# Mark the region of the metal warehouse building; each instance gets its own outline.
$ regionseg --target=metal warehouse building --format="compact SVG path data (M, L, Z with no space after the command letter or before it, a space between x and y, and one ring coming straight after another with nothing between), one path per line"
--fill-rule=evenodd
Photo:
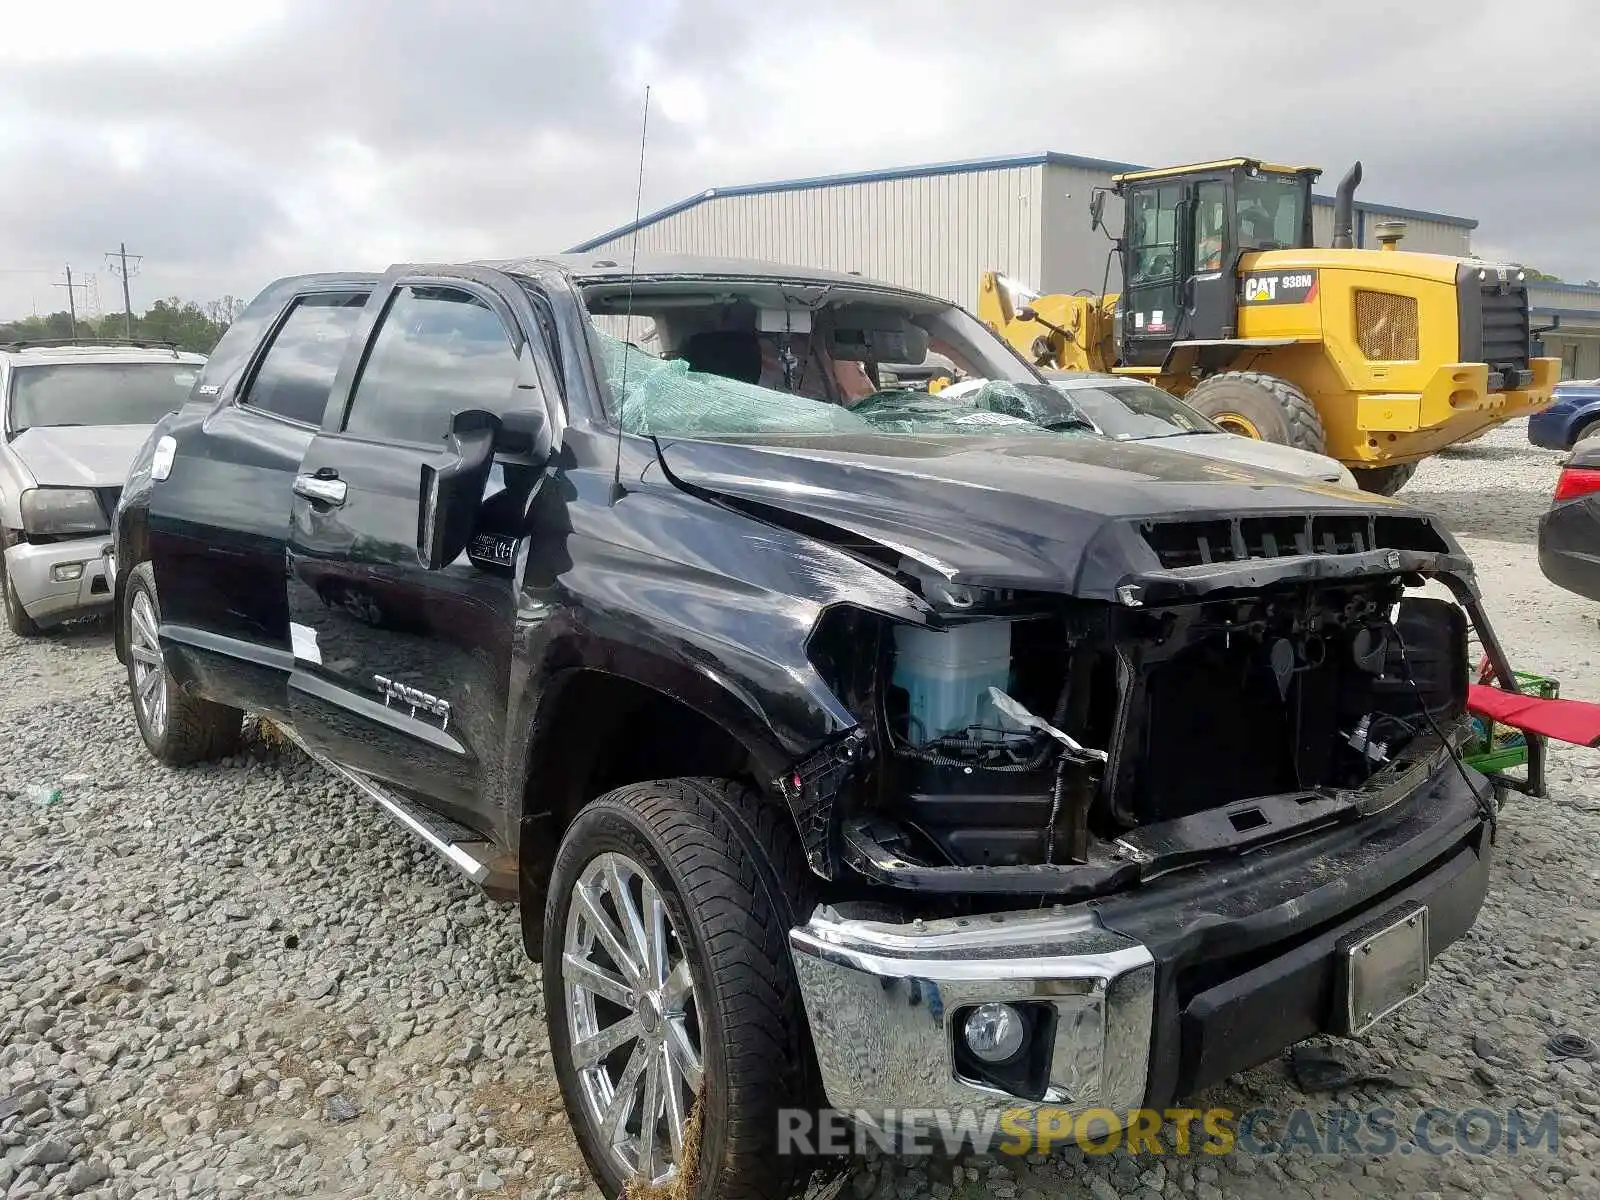
M1113 174L1141 169L1136 165L1055 153L1041 153L708 190L573 248L576 252L601 251L614 256L629 249L636 228L641 251L719 254L789 261L820 268L856 271L975 307L980 273L996 269L1044 292L1101 289L1112 245L1103 232L1091 230L1087 207L1093 187L1109 187ZM1399 218L1407 221L1405 248L1466 255L1475 220L1365 203L1357 192L1356 233L1360 245L1378 246L1372 229L1379 220ZM1327 245L1332 235L1332 197L1318 196L1313 214L1317 243ZM1121 228L1120 200L1110 195L1106 207L1106 225ZM1121 287L1113 260L1109 287Z
M715 254L772 259L853 272L924 290L975 309L981 272L996 269L1044 292L1117 289L1121 278L1106 234L1091 229L1087 209L1092 188L1109 186L1113 174L1142 169L1132 164L1049 152L710 189L573 247L620 258L636 242L642 251ZM1600 376L1600 289L1537 283L1530 295L1537 325L1557 325L1546 338L1547 353L1562 357L1567 377ZM1357 191L1354 228L1358 245L1377 248L1376 224L1397 219L1406 222L1403 248L1462 256L1470 254L1474 219L1368 202ZM1316 242L1326 246L1332 239L1332 197L1317 195L1313 215ZM1105 218L1109 228L1121 228L1120 200L1108 195Z
M1548 329L1542 336L1545 354L1562 359L1562 377L1568 379L1600 379L1600 288L1544 281L1530 283L1530 303L1533 309L1533 326Z

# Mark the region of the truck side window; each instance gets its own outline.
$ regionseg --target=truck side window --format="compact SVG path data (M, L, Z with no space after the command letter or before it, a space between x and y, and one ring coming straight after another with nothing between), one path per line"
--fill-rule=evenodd
M518 371L514 347L499 317L480 299L461 289L443 286L407 286L398 291L383 319L354 392L345 427L348 433L381 440L438 445L448 433L452 413L469 408L500 410L508 400Z
M310 425L320 425L337 368L368 299L367 293L326 293L298 297L273 339L240 402L247 406Z

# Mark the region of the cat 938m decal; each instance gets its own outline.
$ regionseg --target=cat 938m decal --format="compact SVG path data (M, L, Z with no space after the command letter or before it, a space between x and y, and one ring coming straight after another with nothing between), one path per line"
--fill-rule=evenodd
M1317 290L1318 272L1314 269L1250 273L1243 277L1241 284L1240 303L1247 305L1297 304L1313 301Z

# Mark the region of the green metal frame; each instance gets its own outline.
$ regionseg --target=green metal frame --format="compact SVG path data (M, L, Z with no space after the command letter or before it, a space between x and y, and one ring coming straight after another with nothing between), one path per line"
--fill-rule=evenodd
M1467 765L1485 774L1502 772L1507 769L1525 765L1528 757L1526 735L1521 731L1501 723L1474 718L1474 736L1465 749L1463 757ZM1559 682L1530 672L1516 671L1514 675L1519 689L1524 693L1548 699L1559 698Z

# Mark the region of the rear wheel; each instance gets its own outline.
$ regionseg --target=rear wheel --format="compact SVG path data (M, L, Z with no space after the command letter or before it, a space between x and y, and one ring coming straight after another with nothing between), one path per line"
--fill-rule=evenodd
M809 1164L778 1152L779 1110L811 1105L816 1088L804 1013L786 938L813 892L787 816L735 783L680 778L628 786L599 797L580 813L561 842L548 895L543 959L545 996L555 1068L578 1141L594 1177L607 1197L659 1187L678 1194L726 1200L773 1200L790 1195Z
M1325 452L1325 434L1321 418L1311 400L1298 387L1278 377L1261 372L1224 372L1204 379L1182 398L1185 402L1210 418L1231 433L1320 453Z
M1414 475L1421 463L1412 462L1376 468L1354 470L1353 474L1360 488L1371 493L1387 496L1395 495Z
M182 766L223 757L236 751L240 743L243 713L238 709L190 695L179 686L167 670L159 642L160 608L151 564L140 563L130 574L123 614L130 691L139 730L152 755L167 766Z
M5 567L3 543L0 543L0 597L3 601L7 626L18 638L31 638L39 636L42 632L40 626L29 617L14 589Z

